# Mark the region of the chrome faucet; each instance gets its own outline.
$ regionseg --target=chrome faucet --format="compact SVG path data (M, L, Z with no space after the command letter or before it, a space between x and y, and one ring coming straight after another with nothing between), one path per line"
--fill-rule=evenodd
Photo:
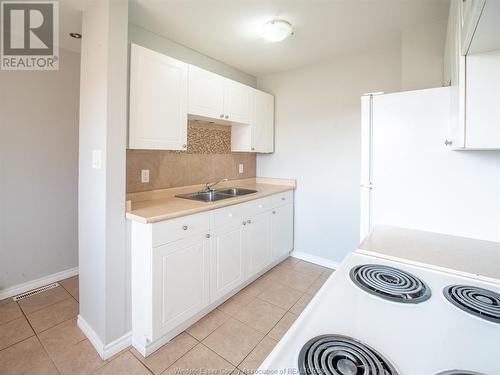
M212 183L206 183L205 186L204 192L210 192L214 190L213 187L223 182L229 181L228 180L227 178L224 178L216 182Z

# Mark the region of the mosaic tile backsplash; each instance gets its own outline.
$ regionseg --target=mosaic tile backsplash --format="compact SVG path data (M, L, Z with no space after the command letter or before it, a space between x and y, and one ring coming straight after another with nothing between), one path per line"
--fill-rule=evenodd
M127 150L127 193L144 191L199 184L224 178L233 179L251 178L256 176L256 155L252 153L231 153L231 127L223 126L190 120L188 124L188 136L187 151L135 150ZM141 183L141 169L150 169L150 183ZM238 173L238 166L241 162L244 166L244 173Z
M187 154L231 154L231 128L228 126L213 125L204 123L194 122L195 121L188 123L187 144Z

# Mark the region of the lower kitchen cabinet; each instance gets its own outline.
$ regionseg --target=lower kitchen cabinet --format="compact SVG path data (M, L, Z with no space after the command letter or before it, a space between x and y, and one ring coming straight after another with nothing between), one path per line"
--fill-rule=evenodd
M293 204L287 204L272 210L272 226L271 231L273 258L277 259L289 254L293 247L293 243L294 209Z
M228 225L211 231L210 247L211 261L211 302L215 301L235 289L245 281L245 267L244 226L239 222L232 225Z
M209 280L210 262L209 247L210 243L205 234L199 234L165 245L153 249L152 264L152 340L157 339L208 306L210 297Z
M247 256L246 278L249 278L253 276L270 264L272 260L271 237L271 226L272 224L270 211L266 211L249 218L245 230L245 249Z
M153 223L131 222L131 251L132 319L133 345L142 354L146 356L175 336L195 321L228 298L273 265L286 258L293 247L293 192L289 191L214 210Z

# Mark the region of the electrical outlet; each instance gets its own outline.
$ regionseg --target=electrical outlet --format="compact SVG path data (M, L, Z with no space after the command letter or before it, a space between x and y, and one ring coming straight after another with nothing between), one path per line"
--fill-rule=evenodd
M243 164L239 164L239 172L241 175L244 171L244 166Z
M142 169L141 172L141 183L149 183L150 170L148 169Z

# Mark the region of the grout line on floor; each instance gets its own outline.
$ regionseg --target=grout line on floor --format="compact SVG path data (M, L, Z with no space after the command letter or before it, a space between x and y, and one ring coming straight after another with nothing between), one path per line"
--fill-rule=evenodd
M65 288L63 284L62 285L60 281L58 282L61 287L78 303L79 303L79 300L76 299L70 291L66 288ZM73 278L77 277L79 280L79 275L77 275L70 278ZM69 279L69 278L65 278L67 279L60 280L63 281Z
M31 311L29 314L30 315L43 310L56 304L72 298L71 294L68 291L69 297L64 298L55 302L49 304L43 307L36 310ZM24 314L24 311L21 305L19 305L20 308L23 312ZM43 292L38 294L36 295L44 295L42 294L46 292Z
M272 327L263 337L250 351L236 367L237 368L244 373L246 373L238 367L245 361L245 360L261 342L267 337L268 337L273 340L278 342L282 339L276 340L268 336L269 334L284 317L289 311L290 310L286 310L284 315L279 319L277 323L275 323ZM248 325L242 322L240 323L245 324L247 327ZM301 297L299 299L303 297L301 295ZM263 332L257 331L261 333ZM275 306L277 305L272 304ZM268 301L263 301L266 302Z
M10 323L15 320L20 318L21 317L17 317L15 318L14 318L4 322L5 323L0 324L0 327L9 323ZM21 308L19 307L21 311L23 314L24 317L24 314ZM16 303L18 302L13 302Z
M66 319L54 325L39 332L34 331L37 336L53 328L58 326L59 325L68 321L76 318L74 315L73 317ZM82 340L77 343L79 343L85 340ZM39 311L41 311L40 309Z
M26 338L11 344L7 346L2 349L0 349L0 353L1 352L5 350L22 342L37 336L36 333L31 326L31 325L28 320L28 323L30 326L34 334ZM23 318L21 317L15 319L14 320ZM14 321L12 320L8 322L10 322ZM27 320L25 316L24 318Z
M183 331L184 333L188 334L188 336L192 337L194 339L199 343L200 343L202 342L188 332L187 329L188 329L202 319L203 319L203 317L201 318ZM220 327L220 326L216 328L216 329ZM209 334L210 335L213 331ZM177 334L176 338L178 336Z
M92 374L96 373L97 372L105 367L109 365L123 355L127 353L127 352L131 354L133 358L134 358L138 361L141 366L145 368L147 372L153 375L154 375L154 372L147 367L130 349L133 347L131 345L130 347L125 350L125 349L118 355L112 360L105 360L106 364L93 371Z
M42 340L41 340L37 334L35 334L35 336L37 339L40 345L46 354L49 359L52 363L59 374L62 374L61 370L59 368L55 362L52 357L43 344Z
M187 332L188 328L182 332L186 333L190 337L192 337L196 342L195 346L194 346L182 355L162 372L163 375L167 370L193 350L200 344L222 359L227 362L232 366L234 366L234 370L238 370L245 374L245 372L239 367L249 356L262 341L267 337L272 340L279 342L281 340L276 340L267 335L283 320L287 313L294 314L292 315L298 316L298 315L290 311L301 298L305 295L311 295L304 291L298 290L286 284L279 281L279 280L272 280L295 291L301 293L300 297L297 300L290 308L286 309L271 302L263 300L259 297L263 292L257 294L253 299L258 299L261 301L269 303L285 311L282 317L265 333L262 332L252 327L246 323L237 318L236 315L242 310L248 307L253 301L239 309L234 315L226 313L219 309L219 305L213 310L217 309L225 314L229 316L229 318L237 321L245 326L250 328L263 335L263 337L254 345L246 356L236 365L235 365L230 361L223 356L216 352L206 345L203 341L214 332L227 322L223 323L208 335L203 340L199 340ZM154 371L143 362L144 358L139 358L133 351L129 349L130 353L145 367L150 372ZM323 273L322 272L315 276L311 285L319 279ZM314 276L293 269L293 267L289 269L304 275L309 276ZM274 269L271 269L257 279L252 282L249 286L265 275ZM300 260L296 264L304 261ZM235 297L240 291L234 295ZM168 346L168 343L164 344ZM204 318L202 317L200 320Z

